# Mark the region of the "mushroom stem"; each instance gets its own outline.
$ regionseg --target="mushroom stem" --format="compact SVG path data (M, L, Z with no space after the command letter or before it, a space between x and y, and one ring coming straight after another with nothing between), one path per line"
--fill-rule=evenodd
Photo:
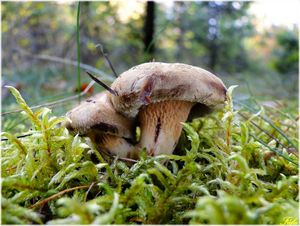
M108 152L118 156L122 158L138 159L138 149L127 141L126 139L112 135L106 134L89 134L88 136L91 140L96 146L98 150L103 149L104 149Z
M186 101L166 101L155 103L150 104L142 108L139 114L139 118L141 130L141 138L139 143L141 148L146 148L149 155L170 154L172 153L176 146L181 133L182 127L181 122L185 122L193 105L193 103Z

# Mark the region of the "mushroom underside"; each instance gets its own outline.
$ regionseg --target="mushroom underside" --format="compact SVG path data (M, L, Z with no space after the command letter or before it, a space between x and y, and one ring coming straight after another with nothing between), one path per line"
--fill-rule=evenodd
M164 101L156 103L152 103L148 105L143 107L140 111L138 116L141 130L141 136L139 144L139 148L146 148L149 155L170 154L172 153L176 146L182 130L182 125L181 123L186 121L189 115L190 111L194 104L194 103L186 101L181 101L173 100L171 101Z
M156 103L152 103L141 108L138 116L140 129L141 131L139 143L136 144L131 140L121 137L105 133L91 133L87 135L96 146L98 150L103 149L114 155L124 158L138 159L141 149L146 148L148 155L153 156L161 154L171 154L174 150L178 142L182 129L182 122L205 115L212 111L212 109L203 104L199 103L196 104L191 102L185 101L171 100L173 101L163 101Z
M82 136L89 137L98 150L103 150L114 155L124 158L138 159L141 149L146 148L148 154L152 156L163 154L170 154L174 151L180 136L182 129L182 123L193 118L205 115L211 111L212 109L203 104L197 103L197 104L187 101L171 100L173 101L163 101L147 105L142 107L138 115L139 124L141 131L139 143L137 145L132 138L133 134L127 138L117 135L116 126L110 125L106 125L106 123L99 122L90 127L80 126L76 124L68 122L65 125L71 133L78 133ZM119 125L120 128L123 125Z
M132 144L127 139L113 135L102 133L91 133L87 135L95 145L98 151L99 150L103 150L114 155L124 158L138 159L138 149Z

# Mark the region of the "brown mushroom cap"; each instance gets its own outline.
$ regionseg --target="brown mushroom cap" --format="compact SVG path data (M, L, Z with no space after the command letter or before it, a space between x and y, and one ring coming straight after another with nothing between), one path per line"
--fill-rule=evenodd
M74 133L78 133L83 136L92 133L102 133L114 135L125 138L133 139L133 133L134 129L133 120L129 119L118 113L114 109L108 96L106 91L98 94L94 96L89 98L73 109L65 115L70 119L70 122L66 122L65 125L70 132Z
M134 117L138 114L139 110L142 106L168 100L174 100L185 101L202 104L210 108L214 108L225 103L226 95L226 87L220 79L211 73L201 68L185 64L177 63L170 63L153 62L149 63L146 63L136 66L121 74L113 83L111 87L118 95L116 96L110 95L114 109L128 117Z

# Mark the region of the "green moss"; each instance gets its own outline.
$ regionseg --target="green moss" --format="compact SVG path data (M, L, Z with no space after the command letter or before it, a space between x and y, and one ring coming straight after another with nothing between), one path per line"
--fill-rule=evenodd
M60 224L132 224L136 223L153 224L278 224L291 220L298 222L298 164L298 156L291 151L295 149L291 144L298 147L297 123L294 122L295 115L279 114L277 110L270 109L261 111L258 115L242 110L237 111L233 110L230 91L227 106L222 110L204 118L199 118L185 124L177 154L151 157L144 156L131 167L116 159L106 163L101 154L88 145L83 138L71 136L65 128L59 126L65 117L54 117L49 109L43 108L34 112L30 110L18 91L11 87L12 93L32 124L30 131L33 135L18 140L13 134L5 133L1 135L9 140L2 142L2 224L12 223L23 224L37 223ZM246 120L239 116L240 111L252 120ZM262 130L252 124L256 122ZM271 133L273 137L268 136L265 132ZM269 124L276 125L277 130Z

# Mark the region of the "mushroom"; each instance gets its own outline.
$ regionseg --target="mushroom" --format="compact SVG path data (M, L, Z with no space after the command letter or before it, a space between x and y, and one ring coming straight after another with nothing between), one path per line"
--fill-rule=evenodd
M195 115L196 110L204 115L216 108L223 106L226 98L226 88L221 80L211 73L198 67L177 63L168 63L153 62L142 64L134 67L123 73L112 83L111 88L115 93L115 95L109 94L114 109L128 118L133 118L138 117L141 133L140 143L139 144L140 148L146 148L149 155L169 154L172 153L178 141L182 128L181 122L185 122L188 118L192 119Z
M65 127L73 134L78 134L82 136L86 136L90 138L92 142L96 145L97 149L103 149L108 152L123 158L136 158L137 156L133 143L134 143L135 138L133 134L135 128L133 119L127 118L115 111L108 96L108 92L106 91L95 95L95 96L89 98L73 109L66 114L70 121L65 122Z

